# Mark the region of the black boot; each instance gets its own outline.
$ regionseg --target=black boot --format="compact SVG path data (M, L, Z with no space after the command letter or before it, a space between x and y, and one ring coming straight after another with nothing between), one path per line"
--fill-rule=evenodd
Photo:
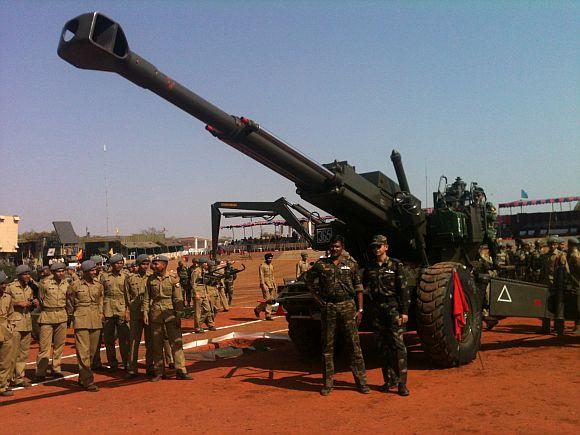
M406 384L404 383L399 383L398 386L398 395L403 396L409 396L410 392L406 386Z

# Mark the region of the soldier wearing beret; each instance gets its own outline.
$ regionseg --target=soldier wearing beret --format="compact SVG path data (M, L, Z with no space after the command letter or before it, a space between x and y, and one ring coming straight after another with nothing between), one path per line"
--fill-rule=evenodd
M153 374L153 364L151 334L149 325L145 325L143 321L143 300L146 289L147 280L152 273L149 269L150 265L149 257L145 254L142 254L137 257L136 262L138 268L136 273L131 274L127 276L125 284L125 297L130 316L130 329L131 333L130 354L128 372L128 377L132 378L137 376L137 364L140 341L144 333L145 339L146 355L145 355L147 371L148 374Z
M102 363L101 356L101 350L103 343L103 330L100 328L99 333L98 345L92 361L91 368L94 371L101 371L105 369ZM95 269L95 279L99 280L103 270L103 257L100 255L94 255L90 257L90 260L94 262L96 266ZM82 272L82 264L81 266L81 274Z
M277 286L274 274L274 267L272 263L273 255L274 254L268 253L264 255L265 262L260 265L259 270L259 278L260 286L264 300L265 301L259 303L254 309L255 315L258 319L261 312L265 312L266 320L273 320L271 316L272 310L272 300L276 298L277 294Z
M195 304L194 319L194 332L199 333L204 332L203 325L205 324L211 331L215 330L213 302L210 297L208 289L208 278L207 274L208 268L208 260L205 258L200 258L197 262L197 267L194 268L191 274L191 279L194 304Z
M225 292L227 296L229 305L233 302L234 288L234 282L237 278L237 274L245 270L246 268L244 264L242 264L242 269L236 269L233 265L231 261L228 261L224 269L224 278Z
M380 355L384 381L383 390L387 391L391 388L398 385L398 394L402 396L409 396L409 391L406 386L407 380L407 353L403 338L403 334L408 318L410 299L409 291L407 287L402 263L398 260L388 256L388 241L384 235L373 236L370 246L375 257L365 270L363 283L372 300L371 309L373 313L373 326Z
M40 313L38 321L40 325L39 350L37 357L36 379L39 383L45 380L51 348L53 346L52 369L52 373L53 377L63 377L60 367L62 355L65 343L67 326L66 297L69 286L69 282L66 278L66 267L64 263L56 262L51 265L52 277L46 279L41 282L39 291Z
M191 306L191 300L192 296L190 278L190 274L188 268L184 265L183 261L179 260L178 262L177 273L180 279L180 284L183 290L184 294L185 304L187 307Z
M150 381L154 382L159 381L164 373L163 348L163 339L166 332L172 350L176 372L176 378L180 380L188 380L192 379L187 373L185 366L180 319L180 315L184 307L183 296L178 277L167 273L169 258L163 255L158 255L153 259L152 264L154 273L148 277L143 300L143 316L145 325L150 325L153 345L153 355L155 375Z
M76 353L79 367L79 384L89 391L94 393L100 389L94 384L94 376L91 369L92 359L96 352L99 345L100 333L102 328L103 310L103 287L96 277L97 270L96 263L91 260L87 260L82 263L81 268L83 274L82 279L72 284L67 293L67 314L73 317Z
M38 305L38 300L34 297L34 293L31 287L31 273L29 267L25 265L21 265L16 268L17 279L7 286L6 292L11 296L14 310L11 316L10 320L14 325L14 376L12 382L14 386L30 387L30 382L24 379L24 372L29 353L31 341L32 323L31 313Z
M108 260L112 270L101 274L100 281L104 289L104 297L103 310L105 318L103 329L103 334L107 355L108 364L111 370L116 370L118 367L118 363L115 346L115 340L118 338L121 357L124 369L128 369L128 365L130 349L130 337L129 316L128 309L125 302L125 284L126 274L123 269L124 265L124 257L120 254L115 254Z
M13 394L9 386L9 382L14 370L13 345L13 328L14 326L10 319L14 310L12 304L12 297L5 291L8 284L8 276L2 271L0 271L0 396L12 396Z
M305 275L305 281L308 288L320 306L322 311L321 326L322 331L323 373L324 386L319 394L325 396L330 394L333 388L334 364L334 347L337 330L342 331L341 335L350 357L351 368L358 390L365 395L371 391L367 385L366 372L357 327L362 319L363 307L363 288L357 262L350 257L344 257L344 239L340 236L334 236L330 243L329 256L319 259ZM315 286L315 281L318 277L318 287Z

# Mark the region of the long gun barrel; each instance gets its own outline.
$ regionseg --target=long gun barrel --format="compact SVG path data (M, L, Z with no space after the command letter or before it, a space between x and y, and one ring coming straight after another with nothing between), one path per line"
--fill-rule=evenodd
M325 184L335 179L335 174L306 157L255 123L243 117L232 116L199 96L163 73L156 67L130 50L124 33L120 25L102 14L95 12L81 15L67 22L63 29L58 48L58 56L79 68L115 72L134 83L155 93L208 125L207 130L225 142L287 178L300 186Z

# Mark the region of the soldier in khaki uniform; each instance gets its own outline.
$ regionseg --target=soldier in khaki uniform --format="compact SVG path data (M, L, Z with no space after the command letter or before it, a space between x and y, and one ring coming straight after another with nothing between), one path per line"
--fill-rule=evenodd
M225 289L225 275L224 270L225 266L222 266L220 261L216 260L214 267L212 271L215 276L219 278L216 279L216 287L218 294L218 299L222 308L224 312L229 312L229 304L227 295Z
M180 321L180 314L183 310L184 306L183 296L178 277L167 273L169 258L163 255L154 257L152 264L154 274L148 277L143 302L143 316L145 325L150 325L153 345L153 356L155 371L155 376L150 380L154 382L159 381L163 375L164 370L163 357L163 338L166 333L172 350L176 371L176 378L180 380L188 380L192 379L186 372Z
M130 354L128 372L128 377L132 378L137 376L137 363L139 347L143 332L145 339L146 355L145 355L147 371L148 375L153 373L153 365L151 335L149 326L143 323L143 299L146 289L147 278L153 273L149 271L150 263L149 258L146 254L142 254L137 257L136 262L138 267L137 272L127 276L125 284L125 290L126 306L129 308L130 318L131 342L130 347Z
M213 304L208 294L206 278L203 273L208 269L208 261L205 257L198 260L198 266L192 270L191 280L194 304L195 304L194 321L194 332L199 333L204 333L203 324L205 323L210 331L216 330L214 320L214 315Z
M12 298L5 290L8 284L8 278L4 272L0 270L0 396L12 396L13 394L9 386L9 381L12 375L14 362L13 353L13 326L9 319L13 313Z
M564 285L564 280L559 277L564 277L569 271L566 255L556 248L560 245L558 236L550 236L547 241L548 251L543 256L542 279L543 283L548 285L552 294L563 293L564 289L559 287ZM558 335L563 335L564 331L564 323L563 319L554 318L554 329ZM542 333L550 333L550 319L542 319ZM560 309L557 300L555 310L557 313Z
M577 314L580 315L580 258L579 243L578 239L573 237L573 238L568 239L568 255L569 277L570 288L576 292ZM575 318L575 325L573 331L574 335L580 335L580 318Z
M91 365L91 369L94 371L101 371L105 370L101 360L101 350L103 342L103 332L100 328L98 343ZM103 268L103 258L99 255L94 255L89 258L96 264L96 272L95 279L100 281L101 276ZM82 269L82 264L81 267L81 274L83 274Z
M121 357L124 369L128 369L128 365L130 350L130 337L129 316L128 309L125 302L125 284L126 274L123 270L124 264L124 257L120 254L115 254L108 260L111 267L110 272L101 274L100 281L104 289L104 295L103 310L105 319L103 326L103 334L107 355L108 364L110 369L114 370L118 369L118 364L115 347L115 340L118 338Z
M94 383L94 377L91 368L92 360L99 345L100 332L102 328L103 310L103 287L96 277L96 263L90 259L82 263L81 268L83 272L83 276L81 280L72 284L67 293L67 312L73 319L76 351L79 368L79 384L93 393L99 390Z
M266 261L259 266L259 276L260 286L264 300L264 302L261 302L254 308L254 312L257 318L259 318L260 312L265 311L266 320L273 320L271 316L272 308L271 302L277 296L277 286L274 274L274 268L272 264L273 254L267 253L264 257Z
M63 350L65 345L67 325L66 299L69 283L66 277L66 267L64 263L56 262L51 265L51 269L53 276L42 281L39 291L40 313L38 321L40 325L39 348L39 352L37 356L37 362L36 377L37 382L41 382L45 380L51 348L54 347L52 362L52 373L53 377L63 377L60 367Z
M303 252L299 255L301 255L301 260L297 263L296 268L296 278L299 279L305 272L309 270L310 266L308 262L308 254L307 252Z
M7 286L6 292L12 297L12 303L15 311L11 314L10 322L14 323L14 369L13 386L17 386L30 387L30 382L24 379L24 373L26 364L30 349L32 325L31 313L38 304L38 300L34 298L33 291L30 286L31 276L29 267L25 265L21 265L16 268L17 279Z

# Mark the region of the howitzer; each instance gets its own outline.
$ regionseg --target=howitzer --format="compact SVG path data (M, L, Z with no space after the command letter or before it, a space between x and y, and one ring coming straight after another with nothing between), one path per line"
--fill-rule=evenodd
M475 359L480 343L482 316L483 289L488 282L476 281L471 269L478 256L478 250L488 235L488 225L485 216L485 196L483 190L473 183L469 189L459 177L449 185L446 180L434 194L434 210L429 214L422 210L420 201L411 194L399 152L393 151L391 157L395 170L397 182L379 171L359 173L344 160L321 165L308 158L255 122L245 117L230 115L181 85L130 49L121 26L102 14L95 12L81 15L67 22L62 30L57 55L78 68L115 72L134 83L155 93L206 124L206 129L217 138L293 182L300 197L335 217L332 222L316 221L312 245L321 248L328 244L333 234L340 233L347 239L347 249L354 258L364 264L369 258L368 243L374 234L387 234L391 253L409 266L412 303L410 326L415 326L425 351L432 361L441 366L455 366ZM289 335L302 351L316 348L319 309L301 281L280 288L281 302L288 313ZM453 302L462 292L467 302L467 312L455 313ZM531 300L526 299L521 305L503 306L503 312L515 312L512 307L534 307ZM465 327L458 327L452 319L459 315L464 317ZM491 279L492 293L496 287ZM501 293L497 301L502 302Z

